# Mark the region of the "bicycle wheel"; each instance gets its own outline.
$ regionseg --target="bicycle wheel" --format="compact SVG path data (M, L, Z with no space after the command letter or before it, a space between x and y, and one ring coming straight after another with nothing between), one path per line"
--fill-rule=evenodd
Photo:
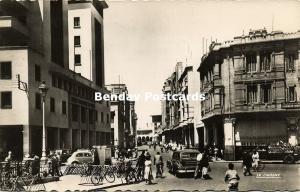
M115 180L115 174L114 176L113 172L109 172L111 171L107 172L106 171L105 177L106 181L110 182L108 183L113 183Z
M102 184L103 180L103 176L99 174L93 174L91 177L91 182L95 185L101 184L99 183L101 182Z

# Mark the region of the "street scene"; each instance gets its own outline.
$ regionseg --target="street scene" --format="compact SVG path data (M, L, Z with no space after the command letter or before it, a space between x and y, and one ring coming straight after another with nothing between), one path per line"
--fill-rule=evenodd
M207 0L165 1L65 0L31 1L0 0L0 191L197 191L300 191L300 1L295 0L287 1L213 1Z

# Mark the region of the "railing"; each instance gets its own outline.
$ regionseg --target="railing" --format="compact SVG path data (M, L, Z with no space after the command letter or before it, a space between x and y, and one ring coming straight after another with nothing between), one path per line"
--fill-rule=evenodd
M40 161L38 160L34 161L30 160L26 161L20 162L15 161L11 162L1 162L0 165L0 191L45 191L44 181L45 172L48 175L50 168L48 164L40 165Z
M300 108L300 102L284 102L286 103L281 103L281 108L284 109L296 109Z

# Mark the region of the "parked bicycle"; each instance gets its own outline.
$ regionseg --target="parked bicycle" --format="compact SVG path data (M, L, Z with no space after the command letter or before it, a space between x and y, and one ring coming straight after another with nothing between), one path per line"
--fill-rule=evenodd
M103 167L97 167L93 172L91 176L91 182L95 185L97 185L103 182L104 178L107 182L112 183L115 181L115 176L112 170L107 166Z

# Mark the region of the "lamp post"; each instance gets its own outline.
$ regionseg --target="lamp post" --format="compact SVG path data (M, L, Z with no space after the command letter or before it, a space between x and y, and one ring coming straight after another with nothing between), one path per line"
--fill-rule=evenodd
M49 89L46 85L45 81L44 81L40 84L39 88L42 98L42 121L43 125L42 123L43 128L42 137L42 154L41 161L45 161L46 159L46 135L45 118L45 100L47 93L48 89Z

